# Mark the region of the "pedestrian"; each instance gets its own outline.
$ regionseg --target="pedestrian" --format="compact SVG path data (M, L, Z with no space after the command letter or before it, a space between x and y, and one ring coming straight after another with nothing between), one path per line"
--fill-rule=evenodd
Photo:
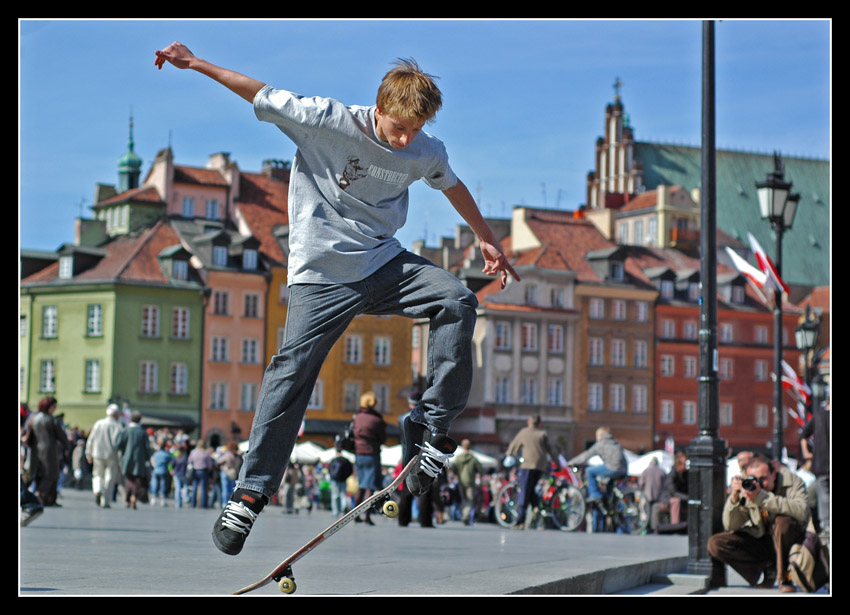
M359 488L356 505L383 488L383 478L380 454L381 446L386 442L386 423L377 408L378 401L374 393L370 391L360 397L360 407L354 418L354 425L353 432L355 444L355 467L358 478ZM357 522L362 521L369 525L375 525L371 520L371 509L367 509L362 520L358 515Z
M197 509L198 505L198 495L200 495L200 504L201 508L208 508L208 504L210 481L214 468L214 462L210 451L207 446L202 443L198 443L198 445L190 451L188 461L189 472L192 477L190 489L190 496L192 507Z
M116 440L116 447L121 456L121 467L125 482L125 507L136 509L139 502L148 503L148 491L150 480L150 459L153 453L148 435L141 425L141 413L137 411L131 411L129 424L120 432Z
M220 473L221 489L221 495L223 502L228 499L235 489L236 480L242 465L242 458L239 452L238 445L235 441L229 442L224 451L218 459L217 464Z
M817 514L820 537L829 541L830 533L830 417L831 402L829 399L822 408L815 408L810 419L804 427L801 436L801 444L804 459L811 460L812 464L811 470L816 480L815 484L817 504ZM810 437L813 441L812 445L808 444Z
M187 504L190 500L188 493L189 486L187 480L188 455L185 451L184 446L176 443L172 454L175 508L182 508L184 500Z
M526 426L518 432L508 447L506 454L512 457L522 457L519 467L518 478L518 508L517 521L514 527L518 529L524 529L526 520L527 508L531 507L534 512L539 508L538 497L535 488L538 481L556 459L556 455L549 444L547 432L542 429L542 418L538 415L534 415L528 418ZM532 518L529 523L533 522Z
M341 516L346 513L349 508L349 503L346 491L346 482L352 474L354 470L352 463L344 455L340 446L335 444L336 455L330 462L328 466L328 472L331 480L330 489L330 505L332 514L336 517Z
M34 454L32 458L31 476L35 484L35 494L44 507L60 506L57 501L62 461L71 444L62 424L54 415L58 403L55 397L49 396L41 400L36 411L30 415L25 437L32 447Z
M504 288L509 274L519 279L467 188L451 170L443 143L422 130L442 106L442 96L433 79L412 61L402 60L384 77L374 106L348 106L328 98L306 97L285 91L198 58L178 41L156 52L155 64L160 70L167 61L178 68L195 70L218 82L253 104L257 118L274 124L298 146L291 172L289 207L289 271L290 298L284 345L271 360L261 388L250 436L251 443L234 495L214 525L214 542L222 552L238 554L259 512L280 484L321 366L330 348L357 315L367 313L429 319L430 331L428 389L401 429L411 457L419 455L420 464L405 480L415 496L425 492L448 462L457 444L447 435L453 420L465 407L472 378L472 341L477 305L476 296L450 272L404 249L394 235L406 220L409 186L419 178L445 195L477 237L485 261L484 274L500 277Z
M456 455L453 466L457 475L460 490L462 505L461 517L465 525L469 525L474 522L479 502L479 491L478 486L480 475L484 472L481 464L471 451L471 443L468 438L461 441L461 452Z
M157 495L160 499L160 507L166 506L166 497L168 492L169 482L171 475L173 458L169 451L169 446L167 442L163 442L154 452L151 458L152 476L150 493L151 495L150 500L152 505L156 505Z
M109 503L113 488L120 478L120 472L118 450L116 446L117 438L123 429L123 425L120 420L121 410L117 404L111 402L106 409L106 417L100 419L94 423L86 443L86 456L92 465L92 488L96 505L106 508L110 507Z

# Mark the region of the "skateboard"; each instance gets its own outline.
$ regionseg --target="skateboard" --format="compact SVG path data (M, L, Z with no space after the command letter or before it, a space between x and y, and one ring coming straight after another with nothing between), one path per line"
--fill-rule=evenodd
M288 594L294 593L296 589L292 568L293 564L310 552L327 539L356 518L370 508L381 513L390 518L395 518L399 513L399 508L395 501L391 499L391 494L399 488L420 457L417 455L408 463L390 485L375 493L360 504L338 519L326 529L308 542L283 561L261 580L236 591L234 595L245 594L275 581L282 592Z

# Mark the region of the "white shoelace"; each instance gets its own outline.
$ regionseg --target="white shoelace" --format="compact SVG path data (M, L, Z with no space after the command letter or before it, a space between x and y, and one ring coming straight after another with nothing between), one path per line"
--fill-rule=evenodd
M417 445L421 449L420 460L420 467L424 472L433 478L437 477L445 466L453 456L453 454L447 454L443 453L434 447L428 442L423 445Z
M247 535L258 515L250 509L240 502L228 501L224 513L222 525L227 528L242 534Z

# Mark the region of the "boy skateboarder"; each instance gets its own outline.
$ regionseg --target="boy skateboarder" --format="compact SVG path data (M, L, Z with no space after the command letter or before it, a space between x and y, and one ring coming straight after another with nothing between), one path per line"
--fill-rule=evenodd
M234 493L214 525L213 538L217 548L231 555L239 554L259 512L280 484L317 376L327 353L355 316L362 313L430 318L428 387L401 427L409 459L420 452L421 461L405 482L414 495L425 492L446 464L457 445L446 433L467 402L472 373L471 339L478 305L474 295L449 272L404 249L393 235L406 221L409 185L419 179L443 193L478 237L487 275L500 276L503 289L509 275L519 280L465 185L453 174L443 143L422 130L442 106L442 95L431 77L410 60L399 60L382 80L374 106L348 106L328 98L308 97L282 90L197 57L177 41L156 53L155 65L160 69L167 63L204 74L253 104L256 118L274 124L299 147L292 166L289 193L290 250L289 269L290 300L283 346L267 366L258 399L247 452Z

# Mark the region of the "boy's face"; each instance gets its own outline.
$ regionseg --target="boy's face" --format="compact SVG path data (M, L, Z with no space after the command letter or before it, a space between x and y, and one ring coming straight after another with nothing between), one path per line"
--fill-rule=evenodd
M376 131L380 140L387 143L394 149L401 150L407 147L415 138L424 126L425 122L416 120L398 119L385 113L378 108L375 113L376 123Z

